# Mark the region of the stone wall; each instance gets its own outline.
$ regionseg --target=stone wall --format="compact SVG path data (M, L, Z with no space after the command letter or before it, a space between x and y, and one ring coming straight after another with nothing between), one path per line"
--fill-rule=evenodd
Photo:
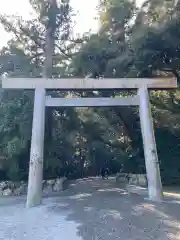
M136 185L144 187L147 187L147 178L146 174L132 174L118 173L116 176L116 182L123 184Z
M18 196L27 194L27 189L28 185L27 182L21 181L21 182L3 181L1 182L0 183L0 196ZM63 178L48 180L43 180L43 195L51 195L51 194L59 192L66 189L68 187L68 183L66 178L64 176Z

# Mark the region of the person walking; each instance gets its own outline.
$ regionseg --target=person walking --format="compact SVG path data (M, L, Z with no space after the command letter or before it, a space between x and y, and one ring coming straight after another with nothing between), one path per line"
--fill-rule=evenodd
M106 179L104 178L108 179L109 171L109 169L104 167L102 167L101 171L101 175L102 179Z
M105 177L105 168L103 166L101 169L101 176L103 180Z

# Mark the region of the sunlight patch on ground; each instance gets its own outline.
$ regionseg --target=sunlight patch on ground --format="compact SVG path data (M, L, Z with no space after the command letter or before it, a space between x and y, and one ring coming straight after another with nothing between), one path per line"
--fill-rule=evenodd
M172 219L170 220L166 220L164 221L166 224L167 225L170 227L177 228L179 232L180 228L180 223L176 222L178 221L173 221Z
M176 220L172 220L173 219L169 220L165 220L164 222L166 225L167 226L170 228L171 228L175 229L174 233L168 233L169 238L175 240L180 240L180 235L179 233L180 229L180 225L178 221Z
M134 206L136 207L132 207L132 215L139 216L143 215L143 210L141 206Z
M122 188L111 188L107 189L105 188L103 189L99 189L96 191L101 192L117 192L121 193L126 192L126 190Z
M85 197L89 197L93 195L92 194L84 193L80 194L77 194L73 196L68 197L71 199L80 199Z
M180 201L174 200L173 200L169 203L173 203L180 204Z
M123 217L119 211L115 210L100 210L100 212L103 216L104 217L112 217L113 219L122 220L123 218Z
M155 205L146 203L142 203L144 204L140 204L138 207L140 208L138 209L142 211L144 210L155 213L157 215L161 218L165 219L169 219L173 220L172 219L170 216L159 210L157 208Z
M164 196L168 196L173 197L180 198L180 193L170 192L163 192Z
M168 235L169 239L178 240L180 240L180 235L178 234L176 235L172 233L168 233Z
M93 207L84 207L84 211L89 212L93 210Z

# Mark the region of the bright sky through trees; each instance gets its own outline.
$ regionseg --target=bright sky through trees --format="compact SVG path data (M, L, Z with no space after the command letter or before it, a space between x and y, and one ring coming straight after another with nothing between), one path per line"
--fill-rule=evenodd
M69 0L71 1L71 5L75 11L78 11L79 13L75 20L76 20L77 24L75 28L75 32L78 33L82 33L91 29L92 31L96 31L97 29L98 24L96 20L94 19L96 15L96 7L98 3L98 0ZM1 4L0 13L4 13L10 15L15 14L19 15L23 17L23 19L30 19L32 15L32 11L28 0L6 0L1 2ZM10 33L6 33L2 26L0 24L0 37L1 35L0 42L0 48L6 44L7 42L11 37ZM140 4L143 0L137 0Z

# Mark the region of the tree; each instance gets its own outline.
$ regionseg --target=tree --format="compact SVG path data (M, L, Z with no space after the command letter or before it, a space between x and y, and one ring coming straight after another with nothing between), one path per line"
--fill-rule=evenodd
M29 21L23 21L19 16L1 16L0 18L1 22L7 31L9 31L13 33L15 37L13 41L9 42L9 47L3 49L1 53L1 74L7 73L10 76L16 76L37 77L47 73L51 75L52 71L49 71L52 66L52 57L54 53L59 56L66 56L65 50L61 50L61 46L65 46L65 43L68 39L70 33L71 13L71 9L68 2L61 3L58 7L55 2L37 1L31 1L32 6L36 10L37 18ZM15 92L6 92L2 91L2 97L3 101L1 105L2 107L1 113L6 112L8 117L13 121L18 113L17 119L18 123L21 122L28 128L19 136L25 136L27 137L22 139L25 141L24 145L29 148L29 144L31 127L33 95L26 92L22 93L21 91ZM18 134L15 128L18 124L14 121L12 127L12 121L8 131L16 135ZM3 139L3 148L7 149L9 141L15 136L8 135L10 140ZM49 55L45 64L45 70L43 74L42 68L44 59L43 54L46 48L46 55ZM3 137L7 130L5 126L10 123L3 121L1 130ZM12 152L11 155L6 149L5 154L8 159L14 158L15 157ZM52 118L52 110L47 111L48 122L50 122ZM17 102L12 98L14 95L19 103L17 112ZM27 99L27 105L23 105L23 99ZM49 30L46 37L45 31L46 27ZM50 41L45 45L45 38ZM30 109L29 113L24 111ZM19 152L24 149L20 147ZM11 112L9 107L11 103ZM20 140L19 147L21 142L21 137ZM4 141L7 143L4 145Z

